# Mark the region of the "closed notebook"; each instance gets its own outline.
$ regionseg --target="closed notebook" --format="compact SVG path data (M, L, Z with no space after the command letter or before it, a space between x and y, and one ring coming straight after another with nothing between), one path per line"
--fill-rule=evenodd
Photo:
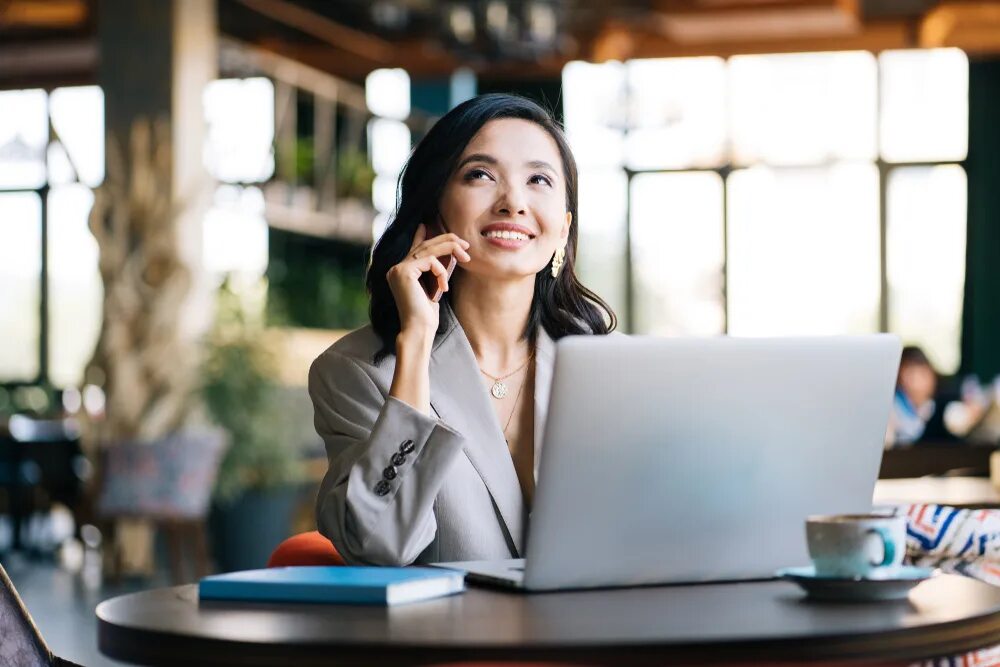
M445 569L410 567L404 568L333 566L298 566L237 572L206 577L199 581L199 597L203 600L233 600L391 605L417 601L464 592L464 573Z

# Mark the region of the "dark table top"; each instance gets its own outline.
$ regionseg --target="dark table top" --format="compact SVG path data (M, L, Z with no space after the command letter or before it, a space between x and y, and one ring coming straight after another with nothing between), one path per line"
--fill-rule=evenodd
M196 658L199 663L252 665L269 664L406 665L455 660L557 660L592 665L653 665L669 660L726 663L759 660L822 660L859 658L905 660L957 653L1000 643L1000 588L955 575L942 575L917 586L905 601L873 603L810 603L793 583L778 581L651 587L525 595L472 588L462 595L394 607L257 603L199 602L195 585L153 590L111 599L97 606L99 649L109 657L144 664L185 664Z

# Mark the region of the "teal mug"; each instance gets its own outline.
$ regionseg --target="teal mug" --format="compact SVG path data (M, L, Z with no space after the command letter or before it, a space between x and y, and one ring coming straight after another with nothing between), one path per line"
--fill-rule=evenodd
M902 564L906 549L906 518L871 514L857 515L832 515L808 517L806 524L808 548L817 576L839 578L876 579L892 577Z

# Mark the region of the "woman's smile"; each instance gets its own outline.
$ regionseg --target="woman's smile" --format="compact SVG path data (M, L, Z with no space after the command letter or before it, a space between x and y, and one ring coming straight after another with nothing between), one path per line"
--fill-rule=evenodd
M495 223L487 226L480 234L487 240L490 245L503 249L517 250L525 246L534 238L534 234L527 228L521 225L510 223Z

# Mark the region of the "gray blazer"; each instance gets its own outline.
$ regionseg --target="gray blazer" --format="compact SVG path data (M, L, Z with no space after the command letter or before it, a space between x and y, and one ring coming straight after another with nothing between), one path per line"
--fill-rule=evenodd
M414 563L523 557L527 515L513 462L463 327L443 308L441 317L449 317L445 331L434 338L429 368L431 417L388 395L394 371L394 357L388 356L379 367L372 364L372 357L382 342L369 325L345 335L315 360L309 371L309 392L315 409L315 428L326 444L329 466L316 501L317 526L349 564L400 565ZM534 455L536 480L554 359L554 343L541 326L537 336L534 411Z

